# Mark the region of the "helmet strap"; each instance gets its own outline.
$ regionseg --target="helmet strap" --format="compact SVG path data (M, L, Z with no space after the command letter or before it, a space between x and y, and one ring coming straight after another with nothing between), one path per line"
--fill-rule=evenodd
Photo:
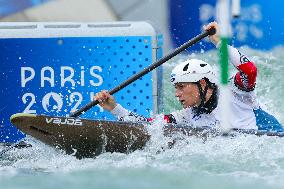
M201 100L199 105L197 106L199 107L194 108L196 115L199 115L203 113L203 111L206 99L206 95L208 90L208 85L206 81L206 87L205 85L204 92L200 83L201 82L198 82L196 83L199 90L200 100Z

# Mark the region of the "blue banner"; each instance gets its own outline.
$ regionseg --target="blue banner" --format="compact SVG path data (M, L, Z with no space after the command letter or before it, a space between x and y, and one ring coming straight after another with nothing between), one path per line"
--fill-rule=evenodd
M278 45L282 45L284 40L284 19L283 9L284 1L274 1L260 0L256 1L248 0L241 0L241 13L240 18L232 20L233 33L232 40L232 44L236 46L248 45L253 48L260 49L270 49ZM191 0L169 0L170 17L169 17L171 37L174 44L177 47L201 32L203 25L216 20L216 7L215 9L216 0L205 0L201 1ZM213 45L208 43L208 41L204 41L198 45L193 46L190 50L199 50L197 51L213 48Z
M18 38L0 39L0 92L1 96L0 107L1 122L0 133L0 138L2 142L16 141L24 136L9 123L9 119L12 114L22 112L36 114L44 114L56 116L65 116L91 101L96 93L104 89L112 89L127 79L152 63L152 49L150 36L127 36L123 37L76 37L54 38ZM142 115L149 116L153 107L152 86L152 74L149 73L127 87L115 94L116 100L124 106ZM114 119L110 113L105 112L101 107L97 106L80 116L81 118L102 119Z
M7 15L12 14L23 10L30 7L39 5L48 1L51 1L49 0L0 0L0 18L2 17L9 16Z

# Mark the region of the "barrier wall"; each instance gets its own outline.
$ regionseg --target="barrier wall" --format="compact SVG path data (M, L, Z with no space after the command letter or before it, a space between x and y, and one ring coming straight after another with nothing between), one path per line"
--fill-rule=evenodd
M95 93L104 89L111 89L143 69L162 56L161 50L162 40L151 25L145 22L118 22L114 23L0 23L0 91L1 95L0 108L1 121L0 136L0 142L13 142L25 136L10 124L9 119L12 114L20 112L63 116L67 115L91 101ZM117 101L127 108L142 115L149 116L151 111L157 111L158 96L156 71L146 75L114 95ZM103 111L100 107L96 106L81 116L83 118L114 120L110 113Z

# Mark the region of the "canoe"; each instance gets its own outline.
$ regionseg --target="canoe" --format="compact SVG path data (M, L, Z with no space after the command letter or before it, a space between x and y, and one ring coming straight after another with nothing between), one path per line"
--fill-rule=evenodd
M63 150L68 154L72 154L78 158L93 157L104 152L120 152L124 153L143 148L150 137L145 130L144 124L135 123L121 122L98 120L92 120L63 117L54 117L42 115L26 114L15 114L10 119L11 123L23 132L43 142L44 143Z
M142 149L150 138L150 134L148 133L146 128L149 123L139 123L115 121L80 119L71 117L58 117L41 115L19 113L11 116L10 122L23 132L41 141L46 144L62 150L69 154L73 154L77 159L93 157L105 152L115 152L128 153L138 149ZM163 129L165 136L171 136L177 133L181 133L186 136L197 135L205 140L209 135L214 136L218 135L227 136L232 136L237 132L256 135L260 136L263 135L283 137L284 133L282 132L273 132L250 130L234 130L234 132L227 133L223 133L219 130L206 127L202 127L194 128L187 125L180 125L166 124Z

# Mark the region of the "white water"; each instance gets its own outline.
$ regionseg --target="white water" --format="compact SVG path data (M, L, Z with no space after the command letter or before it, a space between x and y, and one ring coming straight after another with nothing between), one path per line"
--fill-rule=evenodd
M30 139L33 147L25 149L16 149L8 152L0 160L0 188L80 188L188 188L284 188L284 138L246 135L242 135L235 137L222 137L210 138L205 142L199 138L193 137L180 140L171 149L167 148L167 143L172 138L165 138L161 133L161 122L157 121L149 129L153 136L145 149L128 154L112 153L105 153L94 159L88 159L78 160L72 156L66 155L58 150L54 149L34 140ZM256 91L262 102L267 104L271 111L284 123L284 104L282 98L284 92L282 83L284 70L283 47L279 47L267 52L253 50L246 48L242 51L247 53L257 65L259 71ZM166 80L174 63L164 65L164 111L168 113L173 110L181 108L174 96L174 90L170 83ZM200 58L209 62L218 62L216 50L208 53L191 55L191 57ZM184 59L181 55L176 61Z

